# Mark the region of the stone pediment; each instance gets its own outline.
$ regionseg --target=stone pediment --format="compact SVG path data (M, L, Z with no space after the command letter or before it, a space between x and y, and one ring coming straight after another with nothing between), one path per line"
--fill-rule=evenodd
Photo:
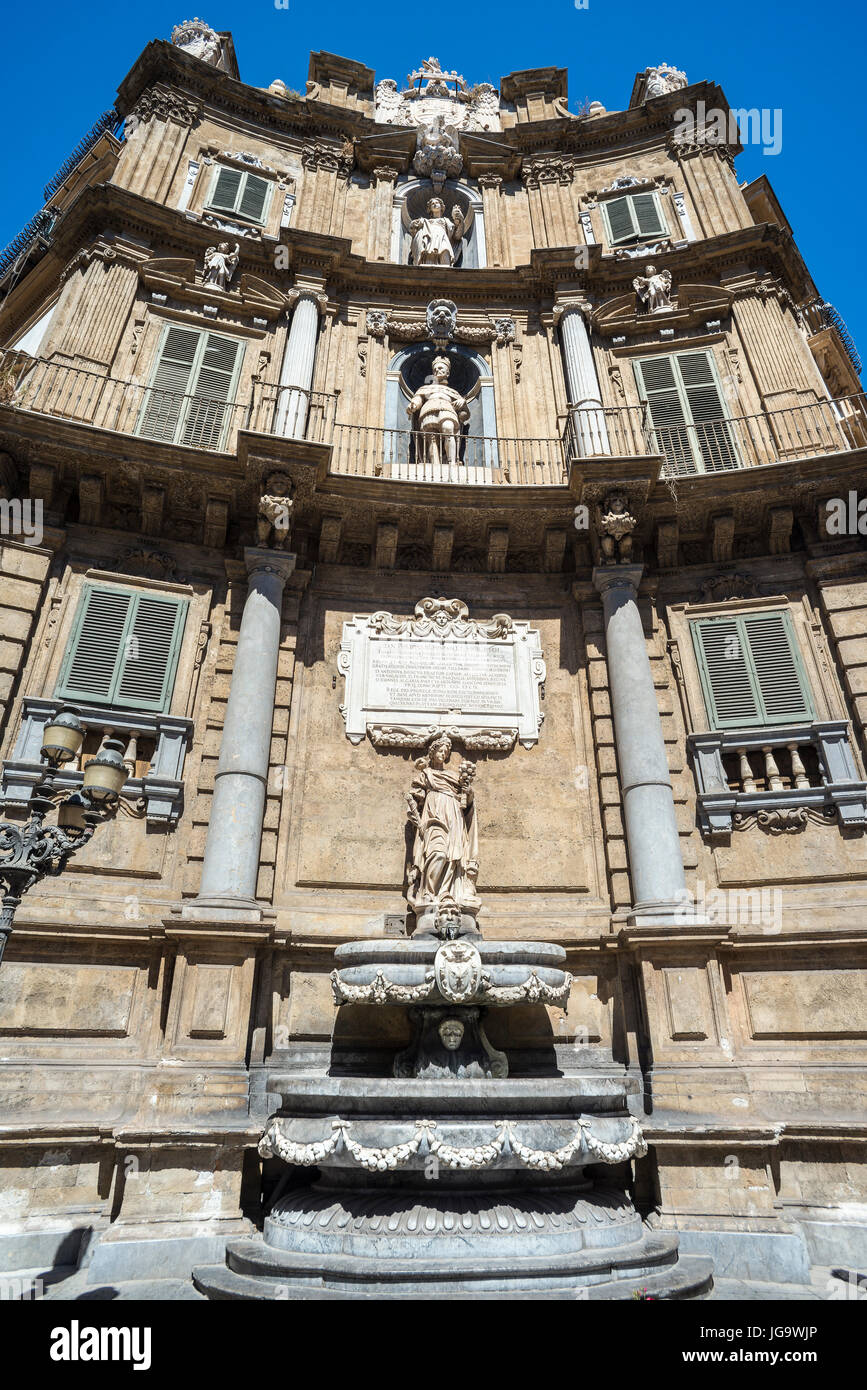
M731 292L714 285L680 283L672 296L673 307L664 311L648 312L641 309L634 291L607 300L592 312L592 326L601 334L622 334L633 336L664 327L676 328L690 327L724 318L729 314L733 296Z
M195 261L191 258L154 257L140 265L139 272L142 282L152 291L178 302L194 305L200 308L206 305L225 305L236 316L276 319L287 303L287 297L261 277L247 273L240 274L237 289L223 290L212 284L204 285L197 282Z

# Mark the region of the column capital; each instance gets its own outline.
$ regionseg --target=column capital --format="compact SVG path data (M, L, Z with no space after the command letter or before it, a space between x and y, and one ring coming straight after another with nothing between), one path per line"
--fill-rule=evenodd
M311 300L317 307L320 313L325 311L328 304L328 296L322 287L315 285L301 285L292 286L286 293L287 305L287 312L290 316L299 303L305 299Z
M592 572L592 581L595 588L603 595L613 589L629 589L636 597L644 569L644 565L634 564L609 565L595 566Z
M261 572L275 574L285 583L293 572L295 568L297 558L295 554L264 547L247 547L244 551L244 563L249 577Z
M571 293L557 293L553 308L553 319L556 326L564 316L573 311L577 311L585 320L589 319L592 306L588 300L578 290Z

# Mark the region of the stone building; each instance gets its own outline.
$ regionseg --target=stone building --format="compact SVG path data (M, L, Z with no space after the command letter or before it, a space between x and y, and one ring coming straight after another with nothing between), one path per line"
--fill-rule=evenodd
M47 205L2 259L0 687L3 817L23 821L39 772L40 729L63 703L86 724L85 761L111 732L122 737L130 774L116 815L68 865L25 896L0 969L0 1261L7 1270L75 1259L89 1239L95 1278L122 1279L219 1260L227 1238L253 1230L274 1175L256 1154L280 1072L327 1069L336 1017L328 974L341 941L406 932L404 807L426 702L478 761L481 920L485 936L552 941L566 947L573 984L569 1012L527 1004L492 1041L516 1059L535 1047L628 1074L649 1150L628 1178L641 1214L732 1273L799 1282L813 1265L864 1261L867 1017L867 782L867 523L858 508L867 459L867 415L846 327L817 291L767 176L741 184L733 166L740 148L721 89L662 65L638 74L625 110L569 110L565 69L529 69L474 87L430 58L403 85L345 57L313 53L306 94L241 81L231 37L194 21L149 44L119 87L116 104L46 189ZM408 620L441 596L470 622L502 615L538 634L537 721L521 727L479 676L478 710L397 675L350 699L353 636L376 614ZM370 1009L340 1009L342 1045L371 1040ZM383 1054L406 1041L405 1013L392 1010L376 1041Z

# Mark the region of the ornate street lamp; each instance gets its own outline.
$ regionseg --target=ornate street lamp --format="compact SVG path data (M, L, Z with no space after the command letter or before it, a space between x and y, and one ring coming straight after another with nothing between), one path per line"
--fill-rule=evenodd
M85 730L75 710L66 706L44 727L41 756L47 766L32 795L30 819L23 825L0 821L0 886L2 893L0 912L0 962L13 925L14 916L24 893L42 878L62 874L70 857L91 839L96 827L115 810L128 772L123 761L123 745L120 740L108 737L98 753L86 763L82 788L56 804L54 780L59 766L74 759L82 747ZM57 825L44 825L45 819L56 807Z

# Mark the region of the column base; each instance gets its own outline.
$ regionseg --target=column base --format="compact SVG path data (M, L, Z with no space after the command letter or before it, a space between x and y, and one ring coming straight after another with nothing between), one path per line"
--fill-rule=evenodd
M203 922L226 922L248 924L259 924L275 920L276 914L273 909L264 906L252 899L227 897L196 898L175 909L175 913L181 920Z

